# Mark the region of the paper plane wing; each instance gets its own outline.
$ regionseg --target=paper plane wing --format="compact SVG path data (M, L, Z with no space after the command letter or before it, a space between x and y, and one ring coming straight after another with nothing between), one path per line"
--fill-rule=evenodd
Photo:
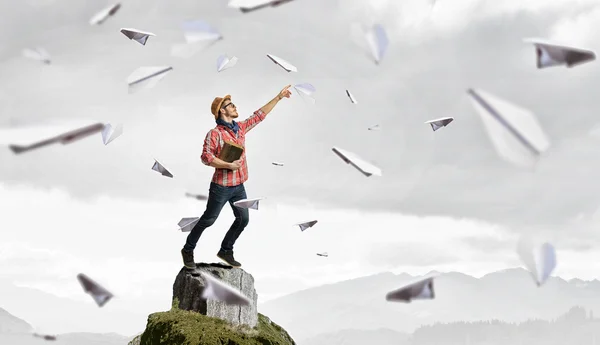
M91 295L99 307L101 307L110 300L113 296L110 292L88 277L80 272L77 277L85 292Z
M245 13L268 7L275 7L280 5L286 3L293 1L294 0L229 0L228 7L237 9L241 10L241 12Z
M202 298L209 300L217 300L229 305L236 305L247 306L251 303L250 299L237 290L206 272L201 272L202 277L205 279L206 284L202 292Z
M284 163L276 162L272 162L273 165L280 166L284 166Z
M386 296L386 300L396 302L403 302L410 303L414 299L434 299L435 297L433 280L433 276L416 282L405 286L399 289L389 292Z
M349 90L346 90L346 93L348 97L353 104L357 104L358 103L354 96L351 94Z
M593 61L596 57L593 51L554 43L543 39L528 38L523 40L524 42L531 43L535 46L536 56L536 65L538 69L561 65L565 65L569 68L583 63Z
M371 29L367 31L366 35L366 39L372 56L375 62L379 64L386 52L388 48L389 42L386 31L381 24L375 24Z
M288 72L297 72L297 68L295 66L283 59L271 54L267 54L267 57L273 61L273 62L281 67Z
M233 205L240 208L246 208L258 210L259 205L259 201L265 199L263 198L256 198L254 199L245 199L234 202Z
M484 91L469 89L468 92L471 97L473 106L480 117L497 152L503 159L516 165L530 167L534 165L542 154L549 148L550 143L534 114L530 111L512 104Z
M184 37L187 43L195 43L205 41L214 41L222 39L222 35L213 27L205 21L201 20L192 20L190 21L186 21L181 24L181 28L184 33Z
M164 176L166 176L172 178L173 178L173 175L161 164L157 161L155 159L155 162L153 166L152 165L152 170L156 171L160 173Z
M342 148L333 147L332 150L335 153L345 162L353 166L367 177L372 176L370 175L382 176L382 172L381 169L365 161L354 153L341 149Z
M115 13L119 10L121 6L120 3L116 3L98 12L90 19L89 24L92 25L99 25L103 23L105 21L111 16L115 15Z
M123 128L122 124L118 124L115 128L110 124L106 124L102 132L102 136L104 145L108 145L111 142L123 134Z
M454 120L452 117L444 117L446 118L441 118L433 120L427 121L425 122L426 124L430 124L434 132L435 131L446 126Z
M196 225L200 218L198 217L193 217L189 218L182 218L178 223L179 229L183 232L190 232L194 227Z
M147 41L150 36L156 36L156 35L150 32L146 32L135 29L129 28L123 28L119 31L122 33L131 40L134 40L143 45L145 45Z
M230 58L226 55L222 55L218 57L217 62L217 71L220 72L223 70L234 67L237 64L238 58L234 56Z
M528 269L536 283L539 286L543 285L549 277L556 266L556 256L554 247L548 243L537 243L530 238L523 236L519 241L517 247L517 253L524 266Z
M318 256L327 257L328 257L328 253L326 252L322 252L324 253L317 253Z
M295 224L298 226L299 226L301 231L303 231L313 226L318 222L317 220L313 220L313 221L306 222Z
M127 80L129 88L129 94L134 93L142 89L148 89L153 87L170 72L173 68L169 66L143 66L145 67L140 67L130 74Z
M368 130L375 131L381 130L380 124L379 126L378 124L373 126L372 126L368 128Z
M300 83L302 84L297 84L293 87L299 94L302 98L308 101L313 104L315 104L315 99L311 96L315 91L316 93L316 89L312 84L306 83Z

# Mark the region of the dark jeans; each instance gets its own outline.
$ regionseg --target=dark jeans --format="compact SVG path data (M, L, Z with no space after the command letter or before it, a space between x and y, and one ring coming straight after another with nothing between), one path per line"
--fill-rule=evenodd
M235 219L225 236L221 245L221 250L228 252L233 251L233 245L241 233L248 224L249 220L249 213L247 208L239 208L233 205L234 202L247 198L245 189L243 184L231 187L221 186L211 181L206 209L201 217L188 236L184 248L188 253L193 251L203 231L215 223L224 205L228 202L232 207Z

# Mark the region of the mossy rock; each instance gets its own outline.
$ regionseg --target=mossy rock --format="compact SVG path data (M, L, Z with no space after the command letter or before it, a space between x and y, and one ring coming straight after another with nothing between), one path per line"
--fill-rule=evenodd
M196 312L174 308L170 311L151 314L148 319L147 327L143 334L133 339L129 344L142 345L295 345L294 341L285 330L265 316L259 313L257 326L253 328L246 326L233 326L224 320L205 316Z

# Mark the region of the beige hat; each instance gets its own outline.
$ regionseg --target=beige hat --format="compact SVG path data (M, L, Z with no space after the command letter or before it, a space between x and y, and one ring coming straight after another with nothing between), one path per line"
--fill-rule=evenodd
M219 111L221 108L223 102L227 99L231 100L231 95L227 95L223 97L215 97L215 98L212 103L211 108L211 112L214 116L216 121L217 118L218 120L219 115Z

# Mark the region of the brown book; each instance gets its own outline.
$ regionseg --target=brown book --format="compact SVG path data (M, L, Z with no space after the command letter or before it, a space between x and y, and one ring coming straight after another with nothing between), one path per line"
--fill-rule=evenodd
M235 143L228 141L224 141L224 144L219 154L218 158L226 162L230 163L236 160L240 159L244 149L243 147Z

